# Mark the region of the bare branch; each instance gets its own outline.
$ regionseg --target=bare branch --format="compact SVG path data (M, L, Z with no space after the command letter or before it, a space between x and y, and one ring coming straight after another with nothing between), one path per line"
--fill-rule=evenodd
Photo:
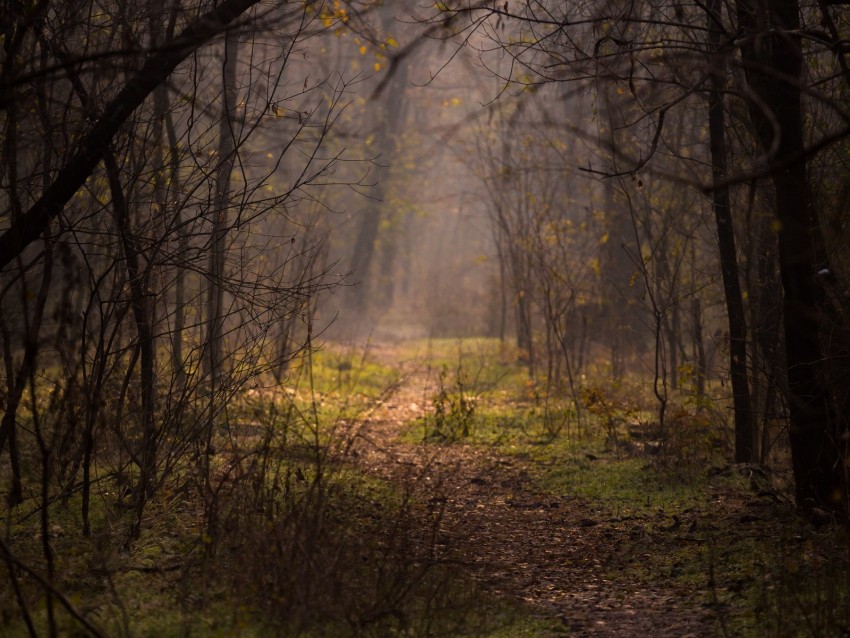
M51 221L59 215L68 201L83 184L103 157L111 141L128 118L158 86L163 83L180 63L214 37L225 30L229 24L261 0L226 0L221 4L202 16L183 31L170 45L149 57L140 71L130 80L110 103L94 127L83 139L77 152L65 165L38 201L24 214L12 220L11 227L0 236L0 269L4 268L29 245L45 234Z

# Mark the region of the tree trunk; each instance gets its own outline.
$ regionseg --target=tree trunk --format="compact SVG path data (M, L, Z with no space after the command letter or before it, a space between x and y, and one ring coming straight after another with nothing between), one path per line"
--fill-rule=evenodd
M211 453L213 429L223 363L224 302L224 287L226 252L226 240L228 232L228 210L230 203L231 176L235 162L237 143L234 129L237 125L236 118L236 103L238 95L236 84L237 59L239 43L237 29L229 29L226 36L222 72L222 102L219 120L219 139L217 152L218 164L215 179L215 193L212 214L211 242L208 268L207 309L207 372L210 385L206 437L206 456Z
M801 86L803 61L800 38L796 33L800 27L798 0L737 0L739 25L742 30L741 53L750 89L755 97L749 106L756 133L773 171L780 268L784 294L782 309L784 319L790 417L790 440L798 506L804 509L821 508L844 518L848 510L844 453L842 449L846 415L840 414L829 388L829 356L821 338L827 321L826 286L830 272L816 213L812 206L805 164Z
M172 357L172 366L178 391L182 392L186 384L186 374L183 350L183 335L185 328L186 285L186 269L183 263L177 265L174 296L174 318L171 333ZM169 110L165 115L165 123L169 149L170 172L169 177L171 191L175 196L181 192L179 170L180 163L177 136L174 123L173 112ZM183 221L182 204L176 205L174 226L177 230L178 240L178 254L185 258L189 249L189 237Z
M146 290L149 273L143 270L139 258L143 251L129 225L130 211L120 179L118 166L112 152L108 151L104 157L112 201L113 214L119 233L126 262L127 278L131 294L131 300L138 341L137 346L140 357L140 390L142 409L142 448L139 458L140 473L137 497L137 505L140 519L144 501L152 496L156 479L158 436L155 418L156 406L155 381L155 358L152 305ZM91 431L86 430L87 442L85 468L89 466L92 450L88 444L91 438Z
M735 437L735 462L748 463L753 461L755 444L747 369L747 329L737 261L737 255L731 211L729 186L723 184L727 174L723 89L725 63L724 54L721 50L721 0L710 0L706 7L710 45L709 131L713 184L713 202L722 276L730 336L729 365L733 398Z
M396 250L391 244L397 240L391 229L382 230L382 222L388 218L386 197L388 192L388 183L391 178L390 164L394 161L398 145L396 140L402 132L405 119L405 94L408 84L408 66L406 61L400 61L385 91L392 98L375 105L371 110L375 118L375 135L372 147L378 154L373 164L375 185L371 199L362 212L352 258L352 270L360 286L351 288L353 306L359 313L367 313L372 305L383 304L387 306L392 299L392 279L396 276L392 271ZM396 5L386 2L379 7L383 35L389 34L394 25L394 15L398 9ZM384 244L381 262L373 267L380 238ZM377 286L388 284L390 288L378 291Z

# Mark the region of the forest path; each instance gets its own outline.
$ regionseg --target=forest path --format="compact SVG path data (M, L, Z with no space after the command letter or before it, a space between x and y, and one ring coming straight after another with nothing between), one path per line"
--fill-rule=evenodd
M494 447L456 443L449 445L405 443L398 437L411 421L423 415L437 389L439 371L429 366L427 361L399 361L393 346L373 346L372 357L384 364L401 366L404 376L397 390L371 414L359 432L355 446L358 463L370 473L392 480L413 480L444 509L439 544L451 545L472 575L490 591L523 601L547 616L560 618L565 634L583 636L607 636L700 637L722 635L716 614L704 604L705 592L678 590L673 581L648 584L616 570L619 565L651 562L652 555L634 555L635 548L655 541L654 534L665 534L667 520L649 526L638 521L610 518L579 497L546 495L535 489L531 476L533 461L502 454Z

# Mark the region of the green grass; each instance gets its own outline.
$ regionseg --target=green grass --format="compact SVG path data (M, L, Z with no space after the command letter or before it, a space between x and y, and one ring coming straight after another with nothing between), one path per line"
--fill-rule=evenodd
M527 370L516 364L517 358L516 349L494 338L438 339L412 341L403 347L402 358L417 361L436 377L444 369L451 383L461 379L464 386L473 394L484 395L497 391L505 398L514 399L524 396L531 384Z
M445 567L421 554L423 496L408 495L402 488L363 474L325 452L341 420L361 418L399 377L397 369L328 349L315 355L301 370L294 370L289 390L247 392L228 404L228 428L219 428L213 465L215 500L201 499L201 481L188 458L177 465L148 506L140 538L127 543L134 512L123 504L114 477L104 470L92 499L92 539L81 537L80 492L48 507L57 587L108 636L391 636L545 636L553 626L520 605L509 604L485 592L454 569ZM35 539L39 532L39 516L18 520L21 512L37 512L36 484L30 484L27 501L10 515L10 543L21 560L44 573L44 561ZM4 573L0 580L0 633L11 636L28 635ZM26 577L21 583L38 634L46 634L47 615L43 590ZM56 619L61 635L76 635L78 624L57 606ZM257 473L262 451L253 449L268 436L269 463L264 473ZM320 459L323 469L321 482L316 481ZM287 579L300 569L302 576L291 582Z
M597 386L603 399L584 412L581 428L569 397L549 394L524 381L525 370L503 359L492 341L469 346L445 343L432 346L447 373L433 403L444 403L442 422L435 418L435 409L411 424L403 438L410 442L487 445L522 462L538 491L579 503L590 533L600 533L600 542L613 546L606 569L609 580L624 579L644 587L661 586L714 611L728 634L747 638L845 635L850 628L850 532L838 526L817 530L795 516L785 479L760 476L761 470L731 466L724 423L715 419L724 409L708 402L709 409L697 415L693 399L685 392L668 406L667 446L657 456L642 454L642 445L630 445L624 423L653 422L651 383L612 384L604 380ZM486 367L475 374L491 381L483 392L473 393L465 379L471 365ZM459 400L464 392L475 398L473 410L464 411ZM473 348L484 354L470 364L464 353ZM619 449L610 435L616 431ZM553 414L560 427L552 427Z
M708 467L682 474L656 458L617 456L600 441L575 445L560 440L544 446L508 445L503 451L527 459L537 488L554 495L582 500L587 518L609 530L618 547L607 577L625 579L651 586L660 583L717 611L731 635L753 637L839 635L850 616L850 554L847 531L836 527L818 531L796 517L788 499L777 504L770 495L756 496L748 470L729 467L723 471Z
M379 397L391 386L398 382L400 374L397 368L379 364L372 359L368 351L327 346L304 359L300 360L293 372L299 388L315 391L318 395L342 397L356 395L375 399ZM313 369L307 369L310 363Z
M456 569L436 562L427 569L416 543L429 523L420 506L428 497L364 474L327 450L342 423L361 420L401 377L400 366L383 364L369 352L330 346L293 366L285 388L243 393L228 404L229 432L222 428L213 465L221 489L213 511L200 495L197 469L186 457L147 507L141 538L125 543L134 513L120 502L118 485L104 464L92 503L92 539L81 537L80 492L48 508L57 584L74 605L112 636L409 636L547 637L565 633L561 623L483 591ZM756 493L769 483L729 466L723 449L714 446L719 424L692 418L690 410L670 408L670 426L676 428L664 455L648 456L628 444L627 422L652 422L650 386L632 378L628 386L599 381L594 406L578 415L570 395L533 384L511 350L495 340L423 340L399 348L398 357L443 378L425 417L411 423L402 438L410 443L483 445L513 458L527 471L532 489L578 505L589 534L598 534L601 551L609 554L604 577L648 587L663 586L677 595L715 610L733 636L838 636L850 620L850 542L846 530L812 528L794 516L787 504ZM24 453L27 502L7 515L7 539L18 558L42 573L36 453L30 448ZM0 635L27 636L4 566L0 562ZM24 593L40 635L47 632L44 592L31 579L21 578ZM269 435L268 468L259 474L256 445ZM77 624L57 606L59 632L74 636ZM317 488L317 462L323 463L321 489ZM273 574L269 582L253 575Z

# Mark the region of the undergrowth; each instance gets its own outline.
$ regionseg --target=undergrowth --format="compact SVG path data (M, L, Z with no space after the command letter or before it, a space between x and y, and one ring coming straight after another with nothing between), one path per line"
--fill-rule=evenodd
M141 534L133 535L136 481L118 449L101 449L92 480L91 535L82 535L81 490L59 483L37 484L39 450L24 449L25 502L3 510L5 526L0 554L0 633L5 636L51 635L55 635L152 636L424 636L548 636L558 633L558 623L491 594L463 575L456 548L441 541L443 486L415 475L393 484L362 473L353 461L351 443L377 403L387 400L404 376L359 351L331 348L294 364L286 387L257 386L233 397L216 431L210 463L206 471L189 455L173 458L145 511ZM596 539L605 578L645 589L662 588L697 608L713 611L721 635L751 637L844 636L850 626L850 540L845 529L831 525L815 528L794 515L783 468L731 465L722 405L680 396L672 397L663 428L657 422L646 384L583 377L578 392L536 383L496 341L414 343L398 356L424 359L435 385L426 416L409 424L405 441L439 447L458 443L487 446L524 468L532 489L574 506L576 531Z
M632 582L641 587L665 587L696 607L714 611L719 635L755 637L838 636L850 633L850 540L846 528L830 525L816 529L795 514L785 463L772 467L731 464L730 432L722 399L696 395L688 388L670 395L663 426L658 423L650 379L614 382L604 378L582 378L577 398L564 388L543 387L505 371L504 354L491 347L487 355L470 359L458 354L452 361L445 345L430 414L410 424L405 440L443 445L457 443L489 446L524 463L536 490L580 505L583 516L575 524L599 536L600 552L606 556L607 578ZM481 376L506 380L475 388L470 379ZM480 371L492 363L499 373Z
M193 462L192 456L175 458L147 506L139 535L133 536L136 479L112 459L119 451L102 449L90 508L91 536L83 536L80 518L80 492L48 484L46 508L37 483L27 483L24 503L3 511L5 527L0 578L0 631L1 635L179 636L504 636L536 635L545 624L520 605L491 596L457 571L452 546L436 542L442 521L438 484L410 479L392 484L358 471L350 454L352 440L374 406L389 397L400 377L397 370L374 362L367 354L331 348L293 363L286 387L258 385L233 397L216 430L208 467ZM49 538L43 543L41 529L48 529Z

